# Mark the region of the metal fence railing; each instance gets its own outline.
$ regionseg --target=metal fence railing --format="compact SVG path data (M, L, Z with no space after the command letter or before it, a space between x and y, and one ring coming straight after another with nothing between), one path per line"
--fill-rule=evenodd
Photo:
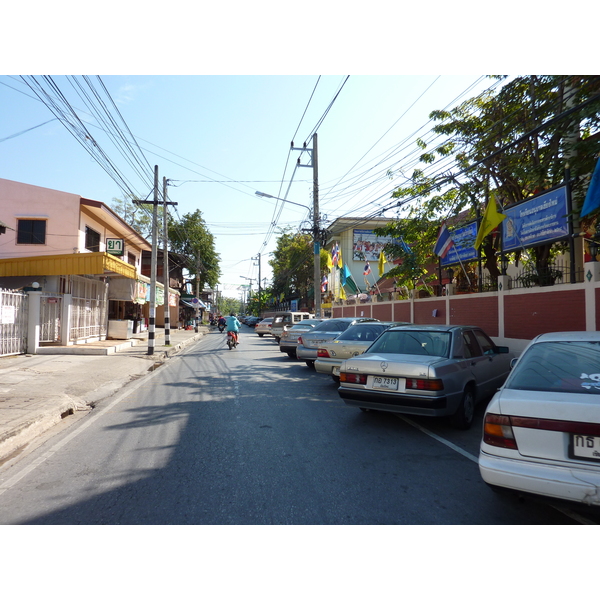
M13 290L0 289L0 356L5 356L19 354L24 354L27 350L28 305L28 296L26 293Z

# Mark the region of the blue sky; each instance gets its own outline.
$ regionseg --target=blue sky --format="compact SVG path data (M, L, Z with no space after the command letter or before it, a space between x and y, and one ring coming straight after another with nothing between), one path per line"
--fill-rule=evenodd
M28 23L27 43L17 27L10 28L0 41L4 65L0 77L0 177L68 192L108 203L125 193L60 122L53 115L18 75L26 73L49 73L94 138L139 197L151 193L154 164L159 166L159 176L173 180L168 192L180 215L199 209L214 236L221 259L221 288L225 295L239 296L238 286L259 275L252 257L262 253L262 278L270 279L269 254L275 246L274 228L301 227L309 212L291 204L284 204L255 196L256 189L304 205L311 205L312 175L310 169L297 169L288 192L287 188L298 153L289 153L291 140L300 147L323 117L337 91L341 91L318 128L320 207L329 224L339 216L367 214L386 201L401 179L386 180L385 170L401 166L410 175L414 140L430 131L429 112L448 107L478 93L490 84L476 73L574 72L571 43L545 44L521 33L531 19L539 32L551 23L551 17L519 4L520 27L514 27L512 12L494 13L493 26L478 27L464 16L471 11L484 21L487 17L479 4L463 3L460 11L403 6L401 14L377 0L366 8L339 10L337 3L307 3L297 7L268 2L249 5L234 3L226 8L172 4L167 9L139 11L134 3L109 3L82 22L77 12L38 11L36 19L28 19L27 7L11 6L6 9L6 22ZM143 176L135 173L101 129L66 76L71 73L102 73L101 79L148 165ZM578 64L585 53L582 40L578 41ZM96 76L89 76L96 90L101 88ZM117 26L110 7L120 14ZM347 73L353 73L341 89Z
M329 223L339 216L368 214L387 201L398 180L390 181L384 175L387 168L409 163L416 136L425 136L430 129L429 113L472 96L491 84L476 74L459 76L343 76L116 76L88 77L94 88L101 93L103 84L151 167L158 164L160 176L172 180L168 195L180 216L199 209L215 238L222 269L221 285L225 295L237 296L235 287L259 276L253 256L263 255L261 277L270 279L269 254L274 249L277 228L299 228L309 216L308 211L288 203L278 215L275 200L256 197L257 190L306 206L311 205L312 169L293 167L301 153L289 151L292 138L298 148L308 139L341 87L340 93L318 128L320 208ZM19 76L1 76L0 177L81 195L108 203L125 193L63 125ZM145 179L134 172L107 137L76 91L77 81L89 92L83 79L56 76L52 79L102 148L140 198L151 193L152 170L148 167ZM276 220L276 232L268 225Z

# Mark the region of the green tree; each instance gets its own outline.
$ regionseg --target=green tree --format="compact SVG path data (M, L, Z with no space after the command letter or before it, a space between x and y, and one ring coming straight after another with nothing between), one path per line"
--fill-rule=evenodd
M269 263L273 270L273 281L271 291L272 297L279 298L282 293L286 297L299 297L308 307L309 303L309 297L313 297L314 261L314 247L311 235L295 232L288 229L281 231L277 241L277 246ZM326 267L327 253L321 249L320 258L320 271L323 272ZM320 280L316 285L320 291Z
M111 204L111 208L130 226L147 239L151 238L152 232L152 213L150 205L139 205L134 203L134 200L141 200L133 195L126 195L122 198L113 198ZM162 225L162 207L159 206L160 215L159 222Z
M423 139L418 141L422 166L414 170L408 184L397 189L392 196L408 207L408 212L402 223L389 228L388 234L398 231L420 257L432 250L440 221L461 215L464 221L473 220L489 199L504 207L513 204L561 183L568 162L578 185L582 185L586 175L592 172L600 144L597 133L600 124L599 101L594 99L600 90L600 76L522 76L507 82L496 92L490 91L469 100L449 111L435 111L429 116L437 123L432 130L444 140L429 151ZM485 238L481 248L485 266L493 276L499 274L496 257L497 243L491 234ZM537 269L545 268L551 255L553 243L531 249Z
M219 254L215 251L214 237L208 229L199 209L191 213L186 213L177 223L169 216L168 229L168 235L170 247L172 251L181 255L187 260L187 267L191 275L195 276L199 282L199 289L203 291L204 287L213 288L217 285L221 273L219 263Z
M239 315L241 308L241 301L238 299L226 297L221 297L219 301L219 307L221 315L229 315L232 311Z

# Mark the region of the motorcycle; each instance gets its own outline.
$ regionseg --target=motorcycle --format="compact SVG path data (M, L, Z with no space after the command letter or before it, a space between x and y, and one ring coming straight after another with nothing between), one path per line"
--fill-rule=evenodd
M227 344L230 351L233 348L237 347L238 343L237 338L234 334L233 332L229 331L227 333Z
M221 324L223 325L218 325L218 330L219 328L220 333L224 333L223 332L225 328L225 324Z

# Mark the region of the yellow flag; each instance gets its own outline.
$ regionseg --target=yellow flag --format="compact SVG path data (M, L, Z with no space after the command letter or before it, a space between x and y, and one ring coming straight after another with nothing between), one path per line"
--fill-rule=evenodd
M487 205L481 223L480 222L478 233L474 245L475 248L479 248L484 238L490 233L505 219L506 215L497 212L495 199L491 199Z
M381 251L379 256L378 267L379 277L382 277L384 273L384 266L387 262L387 261L384 255L383 251Z
M343 268L342 253L341 247L340 249L339 247L338 260L338 265L337 263L338 268L342 269Z
M346 294L343 286L344 285L340 286L340 293L339 295L340 299L345 300L346 300Z
M330 253L328 251L327 254L327 267L330 272L333 268L332 258Z

